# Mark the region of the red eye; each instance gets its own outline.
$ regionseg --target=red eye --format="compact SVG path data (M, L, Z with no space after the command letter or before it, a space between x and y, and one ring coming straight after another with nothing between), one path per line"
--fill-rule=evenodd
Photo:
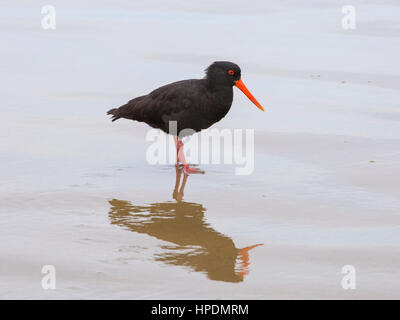
M234 71L233 70L229 70L228 73L229 75L233 76L234 75Z

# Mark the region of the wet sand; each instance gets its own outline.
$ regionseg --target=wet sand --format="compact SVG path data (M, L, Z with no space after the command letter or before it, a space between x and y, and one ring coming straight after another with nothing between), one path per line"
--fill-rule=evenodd
M0 13L0 34L3 38L1 95L0 158L3 167L0 179L0 258L0 298L51 299L67 298L178 299L197 298L220 299L332 298L337 299L400 298L400 92L398 88L400 43L394 18L400 9L394 2L364 4L358 28L349 34L340 28L340 8L332 1L311 8L312 0L300 4L268 5L261 1L252 8L238 3L227 12L220 6L209 7L172 2L166 7L161 3L112 5L102 1L94 8L73 1L67 4L55 1L59 21L55 32L40 29L40 10L27 0L22 10L10 4ZM216 128L255 128L255 172L248 176L236 176L233 165L201 165L206 174L186 176L172 165L149 165L144 157L149 143L144 139L148 129L145 125L126 121L110 122L105 111L162 84L183 78L202 77L202 71L210 62L222 58L235 61L241 65L245 83L267 110L262 114L237 91L232 109ZM50 264L57 269L57 290L42 290L41 267ZM357 289L342 290L343 265L353 265L357 272ZM238 18L245 22L241 31L233 24ZM187 39L185 47L178 44L181 38ZM195 40L187 36L191 32L198 35Z

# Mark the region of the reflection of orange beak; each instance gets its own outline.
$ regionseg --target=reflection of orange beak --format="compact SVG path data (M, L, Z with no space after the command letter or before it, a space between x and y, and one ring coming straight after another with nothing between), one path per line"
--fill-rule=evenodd
M235 81L235 86L239 88L260 110L264 111L264 109L260 104L254 97L247 88L244 84L241 79L237 81Z
M249 251L256 247L264 245L262 244L258 244L247 247L243 248L238 250L238 258L241 263L240 267L237 273L236 271L236 273L243 281L245 274L246 276L249 272L249 268L248 270L250 264L249 255Z

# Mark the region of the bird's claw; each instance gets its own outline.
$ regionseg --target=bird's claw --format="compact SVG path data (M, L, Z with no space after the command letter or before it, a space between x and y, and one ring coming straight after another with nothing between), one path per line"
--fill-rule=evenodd
M188 165L184 165L184 173L187 174L203 174L206 173L202 170L195 168L193 168Z

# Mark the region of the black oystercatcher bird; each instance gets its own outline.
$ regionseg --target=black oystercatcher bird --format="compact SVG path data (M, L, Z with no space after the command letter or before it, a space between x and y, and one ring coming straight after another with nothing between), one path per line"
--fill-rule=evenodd
M106 113L112 115L112 121L122 118L144 122L154 128L158 128L167 133L174 135L177 151L177 163L182 162L186 173L197 173L201 171L191 167L186 162L184 155L182 137L186 135L206 129L223 118L230 110L233 98L233 86L238 87L260 110L265 110L249 91L241 80L241 69L237 64L226 61L219 61L213 63L205 70L206 74L205 78L178 81L161 87L146 95L135 98L122 106L110 110ZM174 133L170 130L170 121L176 121L176 125L171 127L175 128ZM192 129L190 133L185 129Z

